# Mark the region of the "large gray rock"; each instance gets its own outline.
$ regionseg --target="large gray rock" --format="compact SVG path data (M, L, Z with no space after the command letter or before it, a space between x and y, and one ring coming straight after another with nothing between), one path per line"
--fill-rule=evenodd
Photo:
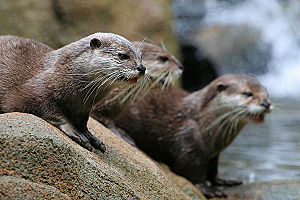
M177 44L171 29L171 17L168 8L170 2L163 0L117 0L113 1L107 0L93 0L89 1L75 0L22 0L18 1L6 0L0 0L0 35L17 35L35 39L45 43L53 48L57 48L95 32L113 32L124 36L131 40L142 40L146 37L159 43L162 39L171 51L177 49Z
M30 114L16 113L0 114L0 177L7 176L18 178L29 183L41 185L53 188L53 192L59 192L62 196L74 199L190 199L177 185L172 182L158 164L154 162L143 153L127 144L100 124L94 120L90 119L88 125L90 131L96 136L101 138L106 145L108 151L104 154L100 153L93 153L83 148L74 142L53 126L41 119ZM0 184L0 190L13 191L15 189L2 188L3 184Z
M71 198L66 195L59 192L56 188L43 184L39 184L26 180L26 179L9 176L1 176L0 179L0 199L3 200L21 199L23 200L27 199L34 200L34 199L38 200L42 199L61 200L71 200Z
M229 188L225 191L229 194L228 200L284 200L299 200L300 198L300 179L298 178L299 179L284 180L272 181L256 183L246 184L239 186L231 188Z
M262 74L268 71L267 67L272 55L272 46L262 40L262 36L260 31L252 27L245 25L213 25L215 26L205 27L201 29L193 35L193 41L202 47L204 52L217 64L216 69L219 74L234 73L239 73Z

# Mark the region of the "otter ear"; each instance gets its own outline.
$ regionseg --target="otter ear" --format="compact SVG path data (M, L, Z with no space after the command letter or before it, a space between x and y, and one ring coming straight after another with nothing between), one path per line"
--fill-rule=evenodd
M225 90L229 87L228 85L220 84L216 86L218 87L217 88L218 92L221 92Z
M100 40L96 38L93 38L90 42L90 47L93 49L100 48L101 44Z

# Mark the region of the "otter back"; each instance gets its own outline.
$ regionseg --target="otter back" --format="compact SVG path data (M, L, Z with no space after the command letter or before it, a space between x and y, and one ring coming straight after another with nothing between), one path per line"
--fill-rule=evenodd
M0 36L0 92L0 101L6 93L11 93L19 88L22 84L36 75L41 70L44 68L42 61L46 53L53 50L48 46L46 45L31 39L20 38L13 36ZM0 105L0 112L1 110L1 102Z

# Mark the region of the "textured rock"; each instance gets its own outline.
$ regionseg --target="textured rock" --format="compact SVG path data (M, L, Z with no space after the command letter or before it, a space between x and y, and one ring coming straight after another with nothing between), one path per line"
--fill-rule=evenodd
M171 19L168 7L170 2L163 0L113 0L92 0L88 1L76 0L48 0L44 1L36 0L22 0L20 1L0 0L0 35L6 34L23 36L32 38L48 44L53 48L57 48L90 34L96 32L113 32L124 36L132 40L142 40L146 37L160 43L160 39L164 41L171 52L177 47L176 42L171 30Z
M90 119L88 125L91 132L96 136L100 137L107 146L107 151L105 154L89 152L71 140L56 128L41 119L29 114L18 113L0 114L0 176L10 176L24 179L37 184L56 188L60 193L64 194L73 199L190 199L181 190L178 186L174 185L157 164L150 159L141 152L124 142L100 124L94 120Z
M167 165L161 163L160 166L160 167L172 181L174 183L179 187L193 200L206 200L205 196L189 181L185 178L181 176L179 176L172 172Z
M45 43L53 47L61 46L61 43L57 33L60 31L60 27L53 10L52 5L50 0L43 1L33 0L26 0L16 1L6 0L2 0L0 3L0 35L15 35L27 37L35 39Z
M7 176L1 176L0 179L0 199L2 200L21 199L25 200L26 199L32 199L30 200L36 199L67 200L71 200L71 198L66 195L59 192L56 188L42 184L33 183L33 182L26 180L22 178L19 178Z
M239 186L231 188L229 188L225 191L229 194L228 199L229 200L299 200L300 198L300 179L293 179L289 180L284 180L272 181L256 183L246 184Z

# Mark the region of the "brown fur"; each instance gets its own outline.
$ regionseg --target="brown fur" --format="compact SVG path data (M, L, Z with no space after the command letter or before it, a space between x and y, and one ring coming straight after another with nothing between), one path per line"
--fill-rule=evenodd
M92 105L105 97L113 87L127 83L118 79L118 77L127 78L139 77L143 68L141 65L141 54L129 41L122 37L114 34L106 33L96 33L77 41L57 50L53 50L48 46L34 40L12 36L0 36L0 112L24 112L31 113L44 119L57 127L74 140L83 146L91 150L92 146L104 152L105 148L99 139L91 135L86 126L89 115ZM131 58L124 60L119 59L119 53L128 54ZM113 77L108 75L114 70L119 76ZM103 87L97 86L103 83Z
M178 88L170 86L163 92L152 90L145 98L130 104L123 111L118 118L114 120L115 124L127 132L129 136L133 138L136 145L156 160L163 162L169 165L173 171L187 178L195 184L197 184L208 197L217 196L225 196L225 194L217 188L211 188L205 185L206 180L210 181L212 186L241 184L240 182L230 181L226 181L218 178L217 173L217 163L219 155L233 140L248 121L248 110L240 114L234 126L230 127L229 121L222 120L215 126L208 128L221 116L237 108L243 109L247 106L254 113L252 105L260 111L255 111L256 120L261 119L263 114L270 111L270 101L266 90L255 78L245 75L224 75L215 80L203 89L190 94ZM246 97L244 93L249 91L253 93L253 97ZM243 106L237 106L239 102L243 102ZM228 105L224 106L226 101L228 97Z

